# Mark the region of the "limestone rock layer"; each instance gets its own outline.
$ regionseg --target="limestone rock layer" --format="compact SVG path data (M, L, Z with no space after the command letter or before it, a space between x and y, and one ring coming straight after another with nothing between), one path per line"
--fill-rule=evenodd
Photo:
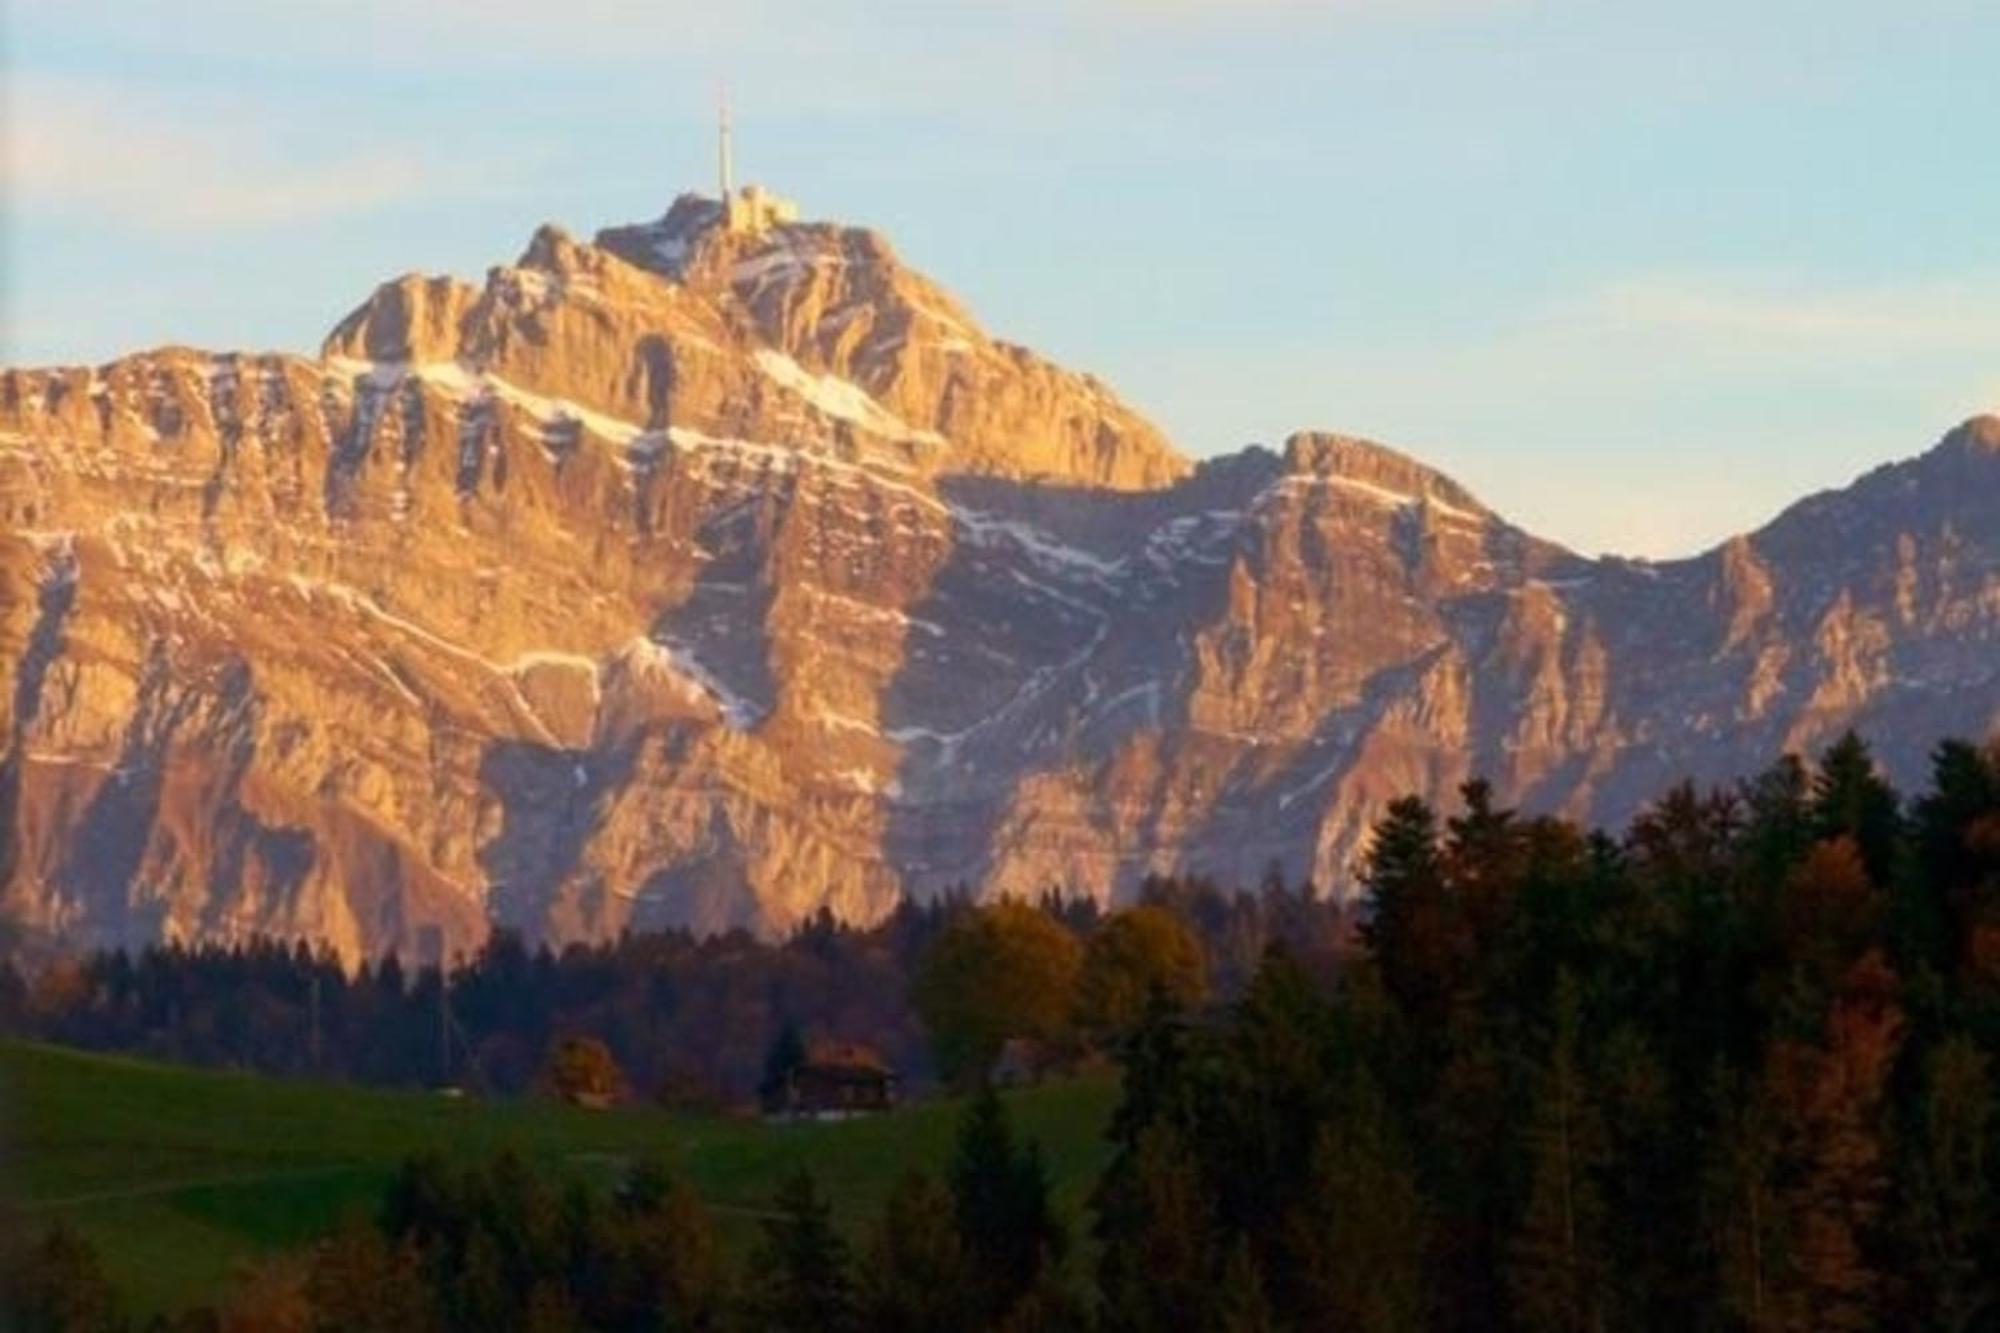
M656 222L605 231L587 245L548 227L481 285L414 275L385 284L334 329L317 359L162 348L99 367L0 371L0 903L18 926L60 947L267 934L325 939L349 956L466 950L497 923L559 941L662 925L778 932L824 906L856 920L961 884L987 894L1062 888L1116 900L1157 870L1254 883L1270 866L1343 892L1381 806L1408 791L1444 802L1474 772L1526 807L1617 821L1678 777L1722 781L1856 725L1907 781L1937 738L2000 725L2000 420L1972 420L1927 453L1806 501L1704 556L1660 564L1583 558L1513 527L1448 478L1379 444L1317 433L1193 466L1105 385L996 339L871 232L816 223L732 233L711 201L685 197Z

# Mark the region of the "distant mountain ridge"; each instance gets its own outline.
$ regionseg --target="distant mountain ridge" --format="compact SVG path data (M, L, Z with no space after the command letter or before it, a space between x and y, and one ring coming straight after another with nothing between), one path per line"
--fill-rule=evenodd
M734 231L714 201L684 195L657 221L603 231L588 245L548 226L481 284L412 275L384 284L331 332L318 359L160 349L97 367L0 372L0 902L32 931L69 946L267 933L323 938L349 954L471 944L496 922L560 940L663 924L779 931L823 906L859 919L962 882L988 893L1065 888L1115 898L1157 869L1253 882L1269 863L1340 889L1383 803L1409 790L1441 799L1479 772L1509 801L1614 822L1678 777L1723 780L1858 725L1905 780L1937 738L2000 726L2000 419L1970 420L1929 452L1798 503L1764 527L1687 561L1589 560L1512 526L1452 480L1380 444L1318 433L1194 465L1105 385L996 338L871 231L813 222Z

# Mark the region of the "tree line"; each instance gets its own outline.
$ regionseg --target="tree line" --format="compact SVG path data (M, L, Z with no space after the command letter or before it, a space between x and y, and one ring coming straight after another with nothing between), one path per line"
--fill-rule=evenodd
M634 933L600 944L534 945L504 929L452 968L406 965L394 952L349 969L331 951L268 938L232 944L167 944L57 959L32 972L0 958L0 1033L181 1063L404 1087L453 1085L484 1093L513 1094L537 1088L568 1040L602 1043L628 1096L680 1105L735 1105L749 1100L766 1074L767 1054L787 1030L871 1045L918 1087L935 1076L934 1047L912 995L922 994L943 1008L954 1002L941 986L917 984L934 944L960 922L980 922L983 941L938 968L978 969L980 952L1039 924L1073 958L1105 919L1097 904L1051 891L1036 903L1010 904L997 924L961 893L899 907L879 923L853 926L821 912L782 940L764 940L741 930L705 938L682 931ZM1141 902L1165 906L1196 935L1207 977L1223 996L1240 991L1267 943L1276 940L1327 969L1352 921L1339 902L1273 876L1260 892L1226 891L1197 878L1158 878L1142 887ZM1067 1011L1050 1019L1047 989L1015 994L1016 1007L986 1005L986 1022L1072 1050L1077 1036ZM965 1050L944 1050L949 1072L960 1074ZM996 1043L974 1034L971 1049L989 1051ZM1064 997L1074 977L1056 978Z

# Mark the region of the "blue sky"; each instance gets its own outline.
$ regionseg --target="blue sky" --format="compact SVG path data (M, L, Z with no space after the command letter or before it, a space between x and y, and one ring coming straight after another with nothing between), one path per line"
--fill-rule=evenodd
M0 362L94 361L157 342L306 350L380 279L410 269L478 276L549 218L578 232L654 214L681 188L710 188L715 85L726 77L737 110L739 170L802 200L808 214L874 225L1004 334L1106 378L1197 455L1316 427L1373 435L1447 469L1520 523L1585 550L1678 555L1760 522L1788 500L1922 447L1967 414L2000 408L2000 12L1992 0L1318 0L1015 0L1011 3L767 0L634 4L600 0L0 0L6 12Z

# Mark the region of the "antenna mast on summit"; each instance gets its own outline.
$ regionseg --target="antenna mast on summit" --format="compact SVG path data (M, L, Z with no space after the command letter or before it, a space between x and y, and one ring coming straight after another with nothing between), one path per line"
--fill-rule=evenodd
M718 159L720 198L726 205L732 193L732 154L730 113L726 85L719 90Z

